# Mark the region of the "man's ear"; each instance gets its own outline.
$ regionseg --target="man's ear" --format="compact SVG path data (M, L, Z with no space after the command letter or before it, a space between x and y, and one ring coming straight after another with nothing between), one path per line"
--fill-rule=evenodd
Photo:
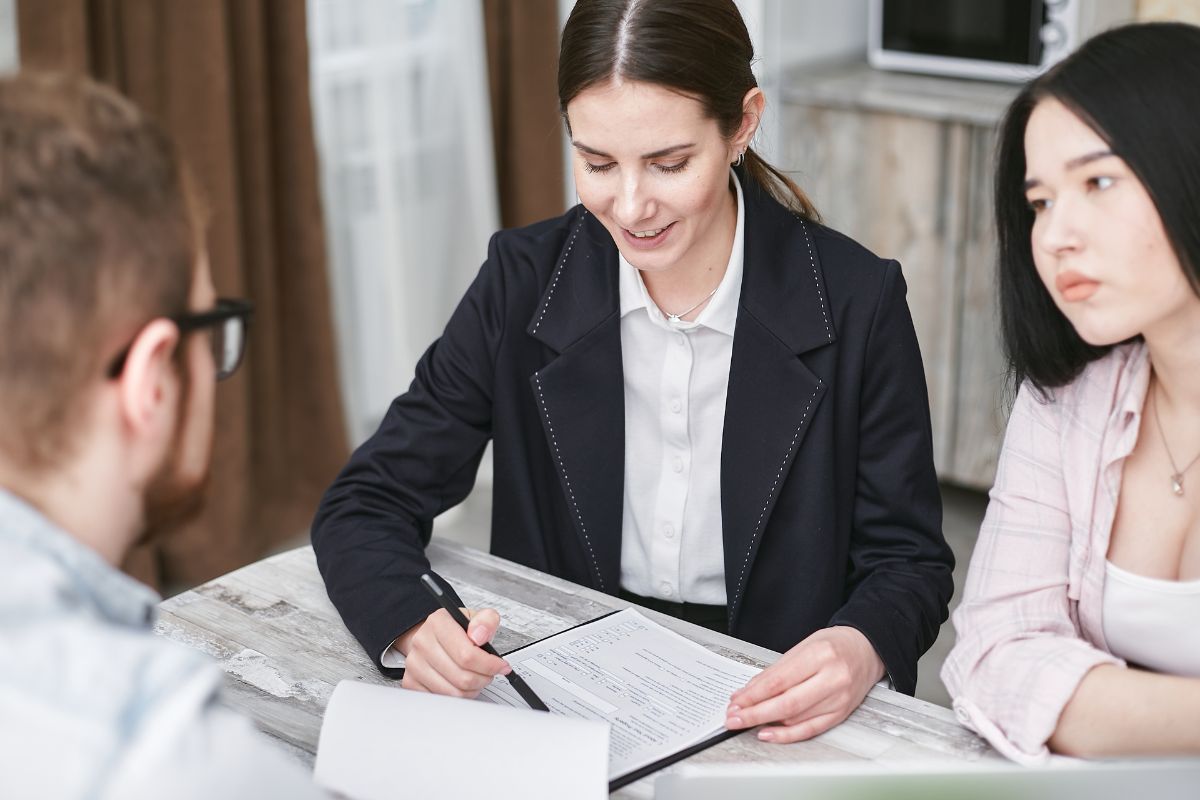
M174 362L175 351L179 344L180 334L177 326L169 320L160 318L154 320L144 327L131 345L120 378L120 402L123 419L130 430L138 434L154 433L156 428L164 426L168 435L173 428L179 382Z
M733 140L735 154L744 150L749 146L760 124L765 107L765 95L759 87L753 87L744 95L742 107L743 111L741 124Z

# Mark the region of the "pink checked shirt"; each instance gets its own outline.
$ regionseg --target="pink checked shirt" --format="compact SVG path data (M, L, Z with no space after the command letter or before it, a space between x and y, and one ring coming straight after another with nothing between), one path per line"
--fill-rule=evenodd
M1120 346L1091 365L1070 385L1054 391L1052 402L1042 402L1028 384L1021 387L1010 417L995 483L970 566L962 601L952 617L958 639L941 672L959 720L986 738L999 752L1019 762L1035 763L1051 757L1046 745L1064 708L1085 674L1097 664L1125 664L1109 652L1103 634L1101 613L1107 551L1118 500L1123 464L1135 445L1151 369L1145 347L1140 343Z

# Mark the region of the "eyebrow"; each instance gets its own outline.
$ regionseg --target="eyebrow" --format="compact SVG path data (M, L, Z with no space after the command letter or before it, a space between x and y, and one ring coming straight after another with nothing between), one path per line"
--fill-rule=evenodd
M1068 160L1065 165L1067 171L1073 170L1102 159L1116 156L1111 150L1101 150L1085 154ZM1040 180L1036 178L1028 178L1023 185L1023 192L1042 184Z
M660 158L671 155L679 151L694 147L694 142L675 145L648 153L641 156L642 159L651 159ZM571 142L575 148L585 153L599 157L608 158L613 158L608 154L577 141Z

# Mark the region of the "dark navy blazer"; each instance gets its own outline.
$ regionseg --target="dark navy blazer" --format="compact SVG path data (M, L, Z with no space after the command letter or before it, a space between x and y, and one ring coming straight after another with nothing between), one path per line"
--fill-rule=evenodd
M744 273L730 368L721 457L721 505L730 632L740 638L783 652L822 626L853 625L873 643L898 691L914 692L917 659L933 642L947 613L953 558L941 534L941 503L933 465L926 383L899 267L820 224L800 220L739 171L745 191ZM390 641L438 607L418 583L434 517L467 496L488 439L494 441L494 485L491 550L494 554L608 593L618 592L623 508L624 407L616 245L595 217L579 205L561 217L493 236L486 261L440 337L420 359L411 388L393 402L378 431L356 451L320 504L311 537L330 598L376 665Z

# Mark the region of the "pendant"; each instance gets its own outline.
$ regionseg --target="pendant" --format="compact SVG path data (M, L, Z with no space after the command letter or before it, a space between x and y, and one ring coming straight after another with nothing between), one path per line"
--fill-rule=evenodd
M1176 496L1182 497L1184 493L1182 484L1183 478L1182 474L1176 473L1171 476L1171 484L1172 490Z

